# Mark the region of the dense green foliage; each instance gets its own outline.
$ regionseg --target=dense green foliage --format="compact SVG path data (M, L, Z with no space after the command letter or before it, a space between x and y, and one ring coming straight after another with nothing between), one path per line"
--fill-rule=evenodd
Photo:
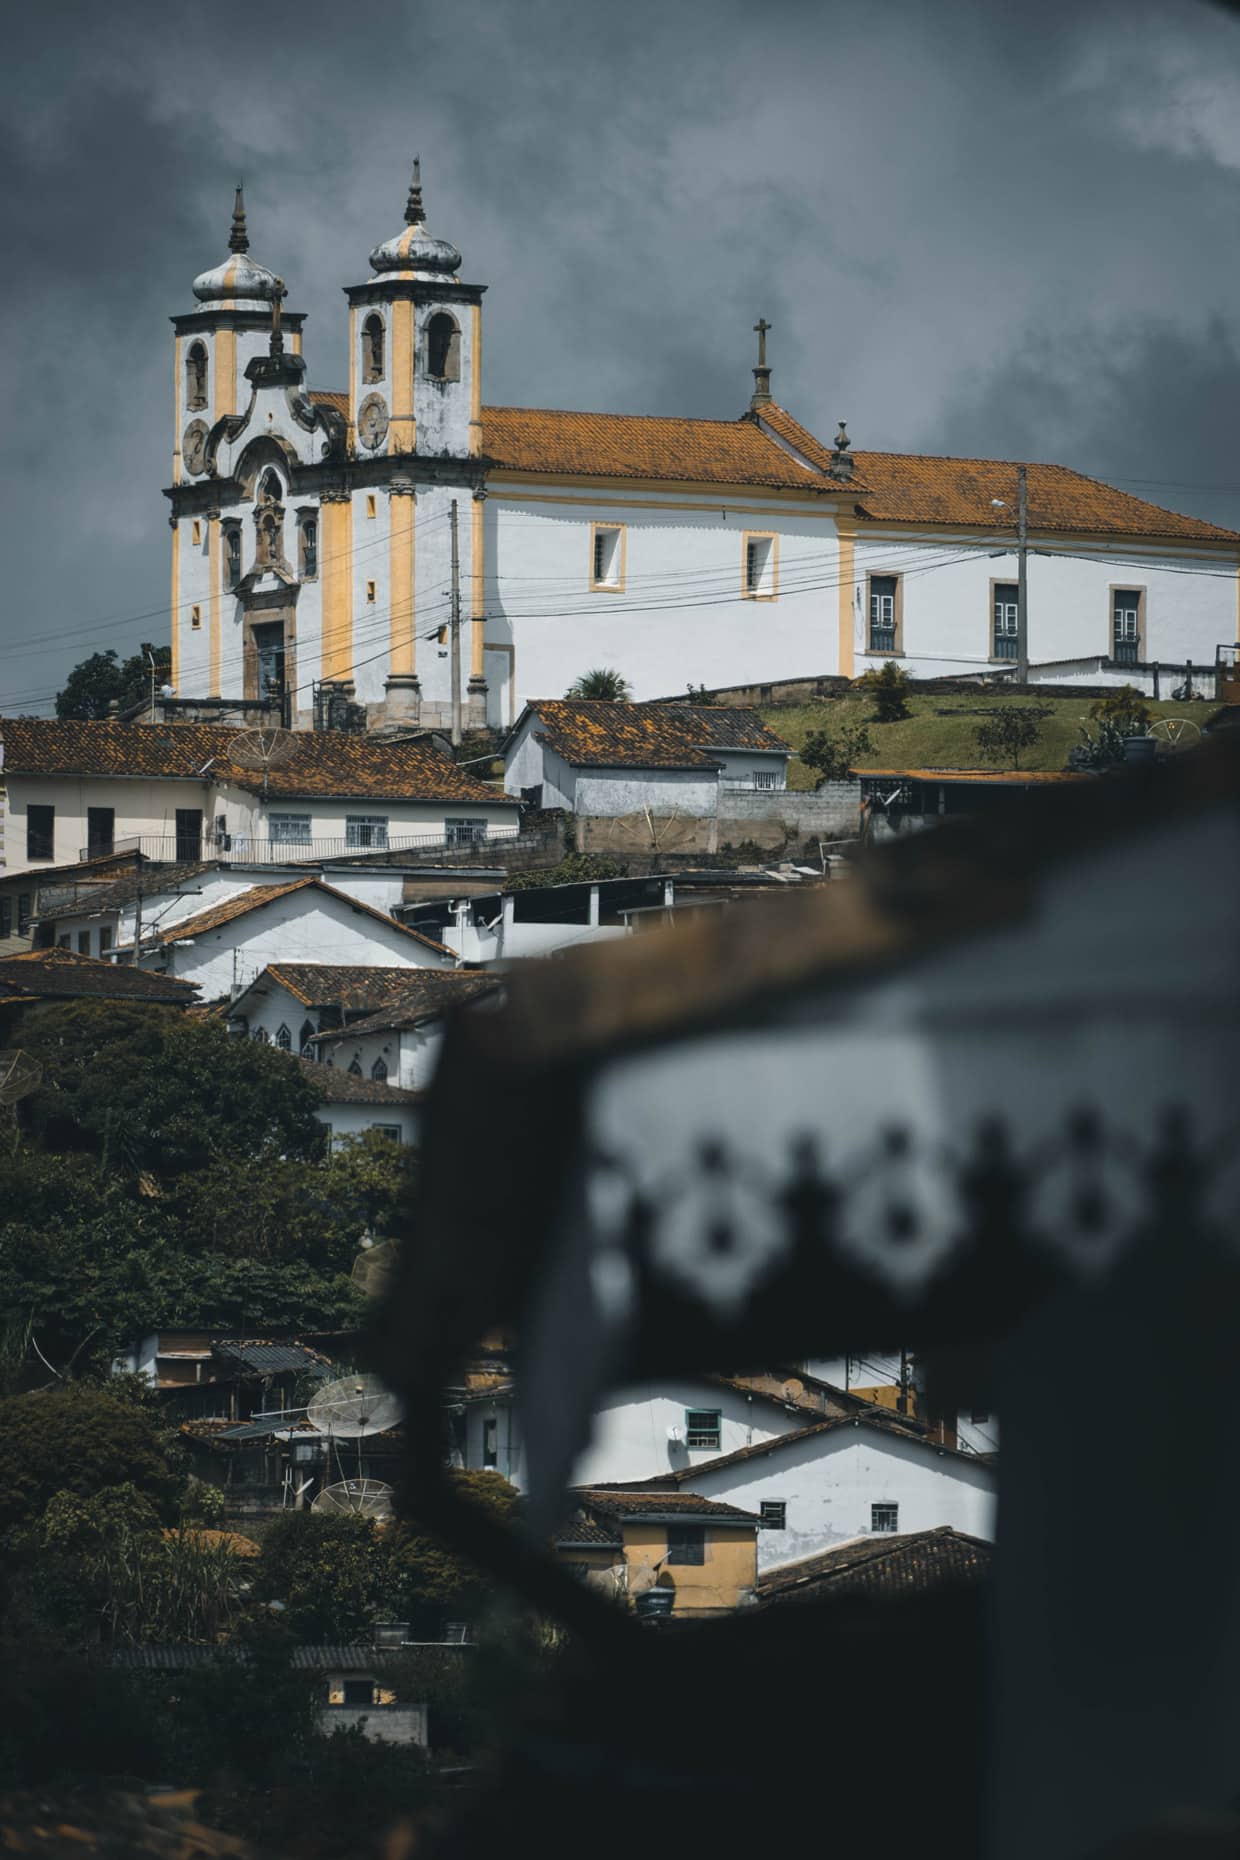
M170 1454L167 1438L152 1405L123 1391L69 1385L0 1400L0 1533L41 1524L46 1507L55 1499L88 1500L108 1488L128 1485L136 1504L150 1507L152 1520L172 1518L183 1480Z
M1152 719L1151 707L1135 687L1124 685L1090 705L1087 723L1080 725L1080 741L1070 754L1070 764L1078 769L1100 770L1120 765L1126 758L1125 742L1126 738L1147 735Z
M504 888L509 893L550 886L592 882L624 876L627 869L606 855L569 851L554 867L514 874L507 879Z
M565 695L570 699L615 702L628 702L631 698L631 687L621 673L613 668L599 667L582 674L569 688Z
M906 670L893 660L887 660L880 669L871 667L860 679L860 687L874 700L874 720L884 724L901 721L909 716L910 677Z
M44 1082L21 1107L19 1127L0 1146L0 1368L12 1376L37 1346L56 1371L80 1374L101 1368L132 1339L164 1325L274 1333L339 1328L359 1321L363 1305L348 1276L364 1236L403 1238L412 1183L411 1153L374 1133L325 1154L325 1131L314 1115L317 1093L303 1067L276 1049L230 1037L220 1022L161 1009L78 1003L27 1008L5 1036L41 1062Z
M96 720L106 718L114 701L122 711L150 697L152 670L148 654L153 654L155 662L154 678L156 689L168 680L171 664L170 647L144 643L135 654L121 662L114 648L93 654L73 668L56 699L56 714L61 719Z

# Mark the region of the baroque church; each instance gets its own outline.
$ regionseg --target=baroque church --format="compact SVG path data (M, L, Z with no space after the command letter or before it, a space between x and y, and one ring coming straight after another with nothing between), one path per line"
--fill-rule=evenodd
M285 284L251 255L242 194L238 188L226 260L194 279L195 309L175 317L175 435L172 477L172 686L181 705L281 716L292 726L450 725L455 685L465 727L512 725L527 700L558 697L586 670L614 666L639 698L682 695L690 684L724 687L858 673L895 656L919 677L1013 670L1019 466L1007 461L853 452L843 425L831 445L814 437L771 397L763 318L750 404L733 420L602 414L483 405L483 285L460 282L461 252L429 231L416 162L402 228L375 246L365 281L347 286L350 362L347 388L308 386L303 314L284 308ZM1158 661L1212 663L1218 643L1236 640L1238 536L1153 505L1059 465L1025 467L1030 674L1052 683L1142 682Z

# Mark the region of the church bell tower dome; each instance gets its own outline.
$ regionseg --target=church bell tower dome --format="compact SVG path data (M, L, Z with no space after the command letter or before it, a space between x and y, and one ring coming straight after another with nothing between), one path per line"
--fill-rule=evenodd
M273 272L250 257L242 187L237 185L229 242L230 258L196 277L192 286L195 297L204 304L268 304L284 293L281 282Z
M462 264L462 255L453 245L430 234L426 227L420 175L420 160L415 159L405 214L405 225L401 232L377 246L369 257L375 274L395 274L427 280L449 280Z

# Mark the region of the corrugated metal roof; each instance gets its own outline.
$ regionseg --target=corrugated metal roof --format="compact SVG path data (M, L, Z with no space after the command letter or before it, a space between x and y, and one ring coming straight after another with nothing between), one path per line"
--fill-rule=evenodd
M243 1367L264 1374L303 1370L313 1374L326 1375L330 1373L330 1364L321 1354L298 1342L262 1339L222 1339L211 1341L214 1354L233 1360Z

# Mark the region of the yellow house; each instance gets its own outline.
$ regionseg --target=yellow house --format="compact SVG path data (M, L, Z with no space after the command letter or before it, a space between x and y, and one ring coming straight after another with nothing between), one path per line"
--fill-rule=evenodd
M591 1584L632 1605L638 1596L654 1588L672 1592L675 1615L731 1612L753 1602L757 1576L757 1515L728 1504L687 1493L648 1492L605 1488L579 1488L572 1493L573 1510L554 1540L557 1557Z

